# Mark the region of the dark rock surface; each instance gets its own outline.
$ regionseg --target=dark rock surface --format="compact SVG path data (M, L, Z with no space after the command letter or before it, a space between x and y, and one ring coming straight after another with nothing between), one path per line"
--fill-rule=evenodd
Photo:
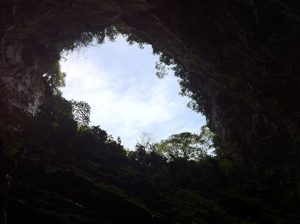
M193 79L208 97L208 120L222 138L224 143L232 142L238 149L270 137L277 133L286 132L298 139L299 133L300 108L299 95L299 54L300 22L298 1L258 1L254 0L238 1L219 0L205 1L184 0L164 1L159 0L117 1L103 0L99 1L91 0L80 1L74 0L56 1L52 0L38 1L34 0L8 1L2 0L0 28L1 37L0 52L0 87L1 103L9 106L13 105L30 111L34 110L42 99L41 78L47 69L44 62L55 59L46 44L88 31L100 29L112 25L119 25L121 20L126 24L125 29L135 34L143 40L174 57L193 72Z
M11 223L59 223L103 223L107 224L110 223L103 216L99 210L99 212L86 207L76 202L62 196L52 191L48 191L24 182L22 181L15 181L12 191L12 199L9 204L8 211L8 222Z
M84 32L101 30L112 25L119 26L160 50L175 58L191 72L188 78L196 90L203 91L207 98L205 112L210 126L220 137L222 145L235 163L249 167L249 181L256 181L260 173L262 177L259 181L262 186L276 186L276 192L288 192L290 188L295 195L299 195L299 187L300 103L300 4L298 0L212 0L208 1L182 0L53 0L38 1L34 0L0 0L0 125L13 108L33 112L43 100L44 94L42 77L60 57L53 49L51 44L77 37ZM91 210L78 207L75 203L68 204L68 199L92 209L92 215L88 217L86 223L98 221L98 215L112 223L120 223L120 220L127 220L126 223L146 223L151 221L150 216L118 196L103 191L94 195L86 182L81 182L87 188L73 189L68 186L52 184L46 188L49 192L59 190L61 197L51 193L47 193L39 199L17 198L15 204L18 208L11 211L25 211L29 213L35 209L40 215L50 216L52 210L59 210L52 218L56 220L79 223ZM57 209L59 204L49 205L52 209L46 209L47 201L41 199L46 197L59 199L69 208L65 210ZM207 196L214 199L214 193L207 190ZM231 206L236 207L239 202L232 201ZM19 215L10 215L18 222ZM36 189L36 195L45 193ZM57 178L63 183L66 179ZM44 206L41 210L34 208ZM285 200L284 193L281 199ZM96 209L100 207L103 212Z
M76 176L73 172L57 172L48 176L37 186L26 181L22 180L14 180L11 191L11 200L8 209L8 220L10 224L27 223L75 223L95 223L112 224L127 223L138 224L143 223L147 224L162 223L170 223L162 218L153 218L151 213L125 200L121 196L96 187L84 178Z

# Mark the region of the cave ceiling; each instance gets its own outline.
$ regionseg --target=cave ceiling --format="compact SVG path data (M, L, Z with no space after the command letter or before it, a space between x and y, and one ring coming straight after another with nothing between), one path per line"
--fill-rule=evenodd
M43 95L39 79L45 72L43 55L47 54L47 45L67 37L85 32L99 30L114 25L126 24L125 29L151 45L173 57L193 73L193 81L207 96L207 117L211 126L224 139L233 139L237 142L246 144L270 137L279 132L288 132L293 136L299 136L300 105L299 96L300 21L298 1L264 0L213 0L207 1L185 0L59 0L16 0L12 1L1 0L1 18L0 22L1 42L0 65L0 89L2 105L13 105L20 108L33 110L39 103Z

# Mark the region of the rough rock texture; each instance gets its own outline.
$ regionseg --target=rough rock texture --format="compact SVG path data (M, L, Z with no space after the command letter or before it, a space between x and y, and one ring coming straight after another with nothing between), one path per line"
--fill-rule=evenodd
M75 174L69 173L58 172L48 176L43 181L38 187L22 180L14 180L11 191L11 200L8 206L8 222L12 224L25 223L39 224L40 223L55 223L59 224L70 223L83 224L87 223L92 224L110 224L127 223L138 224L143 223L148 224L159 223L161 222L153 222L152 214L141 208L131 203L126 201L120 196L104 190L93 187L92 183L83 178L79 178ZM166 221L162 223L168 224L170 222Z
M43 1L31 0L2 0L0 27L1 37L0 72L0 84L1 102L16 105L22 108L33 107L39 102L40 78L46 71L43 65L46 58L50 58L46 45L53 41L85 31L95 30L122 22L127 23L125 28L156 48L168 53L196 74L193 80L208 96L208 119L225 142L230 141L237 145L248 145L253 142L268 138L279 132L287 132L299 139L300 104L299 99L300 18L298 1L264 0L216 0L206 1L184 0L130 0L126 1L116 0L47 0Z

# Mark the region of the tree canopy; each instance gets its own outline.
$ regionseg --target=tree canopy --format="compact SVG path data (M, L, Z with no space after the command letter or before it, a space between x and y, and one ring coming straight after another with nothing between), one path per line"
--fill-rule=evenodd
M74 120L79 124L77 125L84 125L88 126L90 122L90 118L91 108L89 104L87 102L83 101L79 101L71 100L72 108L72 112L74 116Z
M203 140L200 135L189 133L191 132L183 132L179 134L174 134L169 137L168 139L164 140L157 144L158 153L159 153L167 157L169 161L175 160L181 158L183 158L187 160L198 160L203 159L207 154L207 148L202 146L205 144L204 138Z
M147 151L151 150L151 148L154 144L155 139L153 135L150 133L143 132L139 135L138 135L136 139L137 143L136 145L140 145L141 146Z

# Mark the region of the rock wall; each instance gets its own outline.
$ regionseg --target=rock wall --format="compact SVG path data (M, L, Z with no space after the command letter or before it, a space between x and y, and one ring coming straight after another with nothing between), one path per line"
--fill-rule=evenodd
M193 80L208 96L207 119L225 142L246 146L270 137L279 132L288 132L295 138L299 138L300 104L299 92L300 22L298 1L262 0L216 0L206 1L184 0L113 0L21 0L9 1L1 0L1 18L0 91L2 104L15 105L26 110L30 106L35 109L41 97L41 77L46 72L44 65L47 52L47 44L86 31L93 31L107 26L125 23L126 29L160 50L174 57L194 73Z

